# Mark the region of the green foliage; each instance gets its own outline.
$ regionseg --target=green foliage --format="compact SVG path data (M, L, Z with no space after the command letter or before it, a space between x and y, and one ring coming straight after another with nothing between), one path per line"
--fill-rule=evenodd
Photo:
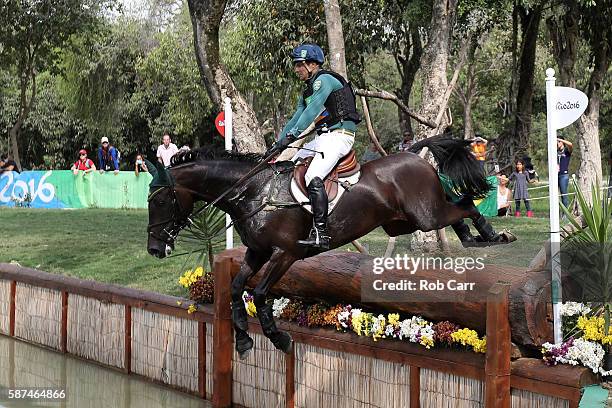
M209 207L193 219L193 224L181 233L179 244L182 248L188 251L184 254L188 255L182 270L188 262L196 266L202 265L210 271L213 267L214 261L214 254L222 251L225 247L225 213L214 207ZM204 204L200 204L197 208L201 207ZM196 261L191 261L194 256Z
M563 251L562 258L562 263L564 267L583 291L582 295L585 302L594 302L605 315L605 328L604 333L608 333L610 326L610 313L612 308L612 198L608 195L606 190L602 191L598 186L592 186L591 195L591 205L587 200L575 181L576 199L582 215L582 225L562 203L561 207L574 229L564 228L566 236L562 244Z

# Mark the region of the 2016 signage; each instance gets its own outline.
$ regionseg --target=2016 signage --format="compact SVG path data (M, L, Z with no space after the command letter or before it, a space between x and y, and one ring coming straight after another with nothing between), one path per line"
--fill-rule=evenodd
M38 181L38 186L33 178L27 182L23 180L15 180L15 174L19 174L12 172L6 172L0 175L0 185L4 184L4 185L0 190L0 202L8 203L15 200L23 200L28 194L31 201L38 199L45 203L51 202L55 196L55 188L52 184L44 182L51 175L52 171L47 171ZM6 179L6 184L2 182Z
M578 109L580 108L580 104L577 100L574 104L570 101L568 101L564 103L559 101L556 105L556 109L559 110L563 110Z

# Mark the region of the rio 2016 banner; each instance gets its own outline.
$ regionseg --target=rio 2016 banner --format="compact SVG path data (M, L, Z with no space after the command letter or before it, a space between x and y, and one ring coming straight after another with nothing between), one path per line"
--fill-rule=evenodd
M75 176L72 171L64 170L55 171L27 171L22 173L8 172L0 174L0 206L28 206L34 208L147 208L148 187L152 178L149 173L141 173L137 177L134 172L104 173L92 172L87 174L80 172Z

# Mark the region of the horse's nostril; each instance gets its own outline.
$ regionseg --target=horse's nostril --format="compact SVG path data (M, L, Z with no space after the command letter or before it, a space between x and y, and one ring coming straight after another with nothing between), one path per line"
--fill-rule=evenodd
M158 257L160 253L160 251L158 249L154 248L148 248L148 252L150 255Z

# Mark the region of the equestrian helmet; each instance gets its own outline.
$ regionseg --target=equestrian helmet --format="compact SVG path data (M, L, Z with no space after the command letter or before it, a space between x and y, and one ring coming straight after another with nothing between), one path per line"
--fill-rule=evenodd
M294 63L304 61L312 61L316 62L320 65L322 65L324 61L324 52L318 45L314 44L302 44L294 49L291 54Z

